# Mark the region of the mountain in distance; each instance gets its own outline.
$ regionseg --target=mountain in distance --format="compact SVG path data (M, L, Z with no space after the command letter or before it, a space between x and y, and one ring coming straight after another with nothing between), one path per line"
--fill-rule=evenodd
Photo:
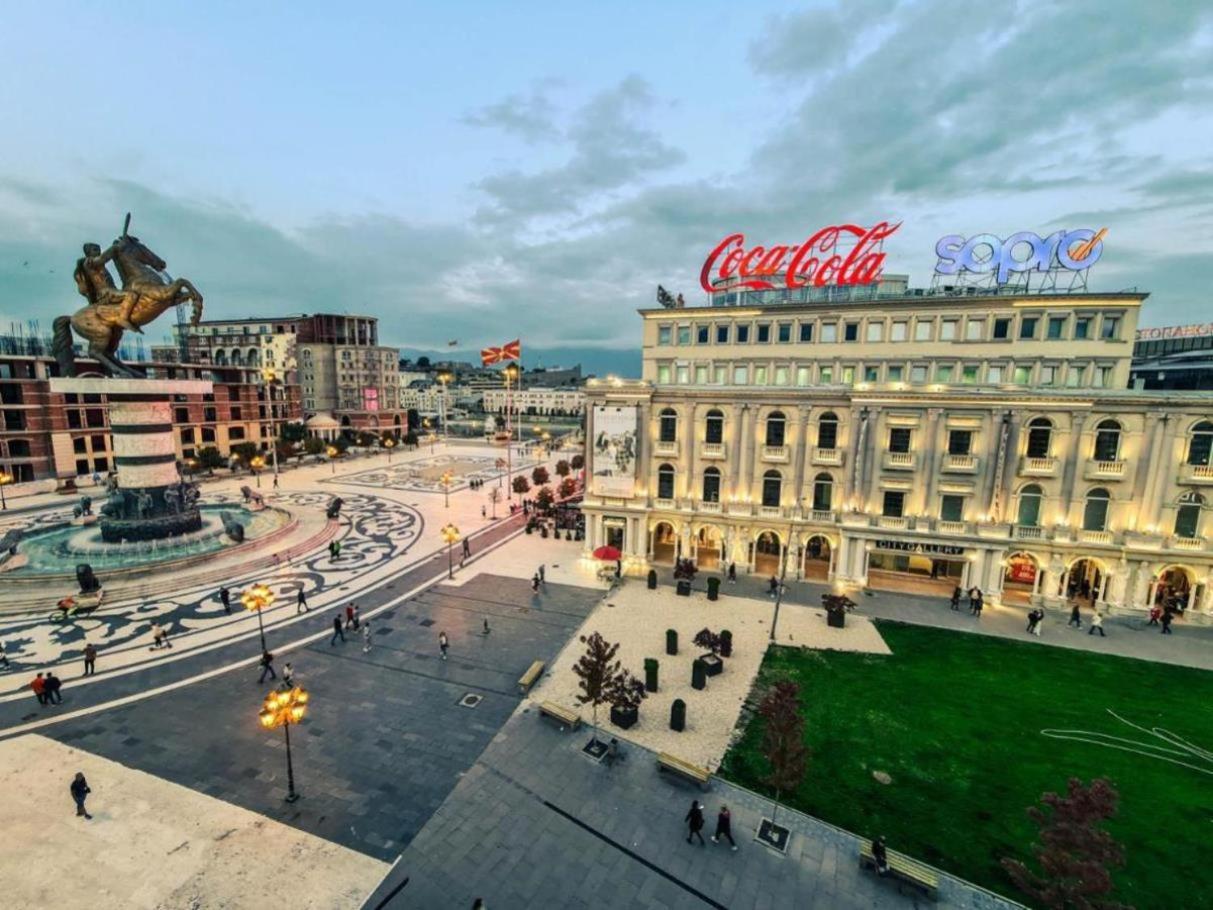
M623 349L592 347L560 347L540 348L528 347L523 339L522 360L524 369L529 371L538 367L572 367L580 363L583 376L603 377L613 375L622 378L639 378L641 374L641 353L639 349ZM431 348L399 347L401 357L414 360L421 356L429 357L431 361L462 361L479 364L480 360L480 348L470 349L460 345L455 347Z

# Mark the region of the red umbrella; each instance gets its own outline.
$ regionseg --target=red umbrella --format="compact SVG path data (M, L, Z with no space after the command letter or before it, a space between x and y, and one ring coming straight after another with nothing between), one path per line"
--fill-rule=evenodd
M605 561L618 561L622 555L620 550L612 546L604 545L594 550L592 554L594 558Z

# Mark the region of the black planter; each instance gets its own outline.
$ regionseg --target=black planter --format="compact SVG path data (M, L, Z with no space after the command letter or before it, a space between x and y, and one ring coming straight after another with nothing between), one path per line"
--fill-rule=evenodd
M647 588L654 591L657 587L657 582L658 578L656 570L650 569L647 576Z
M707 670L702 660L697 658L693 661L692 670L692 687L697 690L703 690L706 686Z
M666 651L667 655L676 655L678 652L678 636L676 630L670 629L666 633Z
M680 579L677 583L676 594L679 596L689 597L691 592L691 584L689 581Z
M789 829L779 825L770 819L763 818L756 839L767 846L781 853L786 853L790 834Z
M659 663L657 659L649 658L644 659L645 683L645 687L647 692L658 692L658 679Z
M827 622L829 627L841 628L845 628L845 611L841 610L832 610L827 612Z
M707 597L709 601L714 601L718 600L720 583L720 579L716 577L709 577L707 583Z
M628 729L634 725L638 719L638 708L622 708L615 706L611 706L610 713L610 720L612 724L622 729Z
M707 654L700 657L698 662L704 666L705 672L708 677L719 675L723 669L723 662L721 658L714 654Z
M684 701L680 699L675 699L671 705L670 724L670 729L680 732L685 729L686 711L686 706Z
M722 657L732 657L732 635L730 630L723 630L721 633L721 648L720 653Z

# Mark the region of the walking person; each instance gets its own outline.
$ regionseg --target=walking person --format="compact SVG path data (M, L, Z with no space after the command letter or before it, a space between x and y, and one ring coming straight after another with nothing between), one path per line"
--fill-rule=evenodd
M277 679L277 675L274 670L272 665L273 659L272 653L264 649L260 661L260 665L262 669L258 684L263 684L267 673L273 679Z
M1149 613L1149 619L1148 626L1158 626L1163 612L1161 608L1156 603L1151 609Z
M346 641L343 629L341 616L339 612L333 619L333 625L334 631L330 641L330 646L335 646L338 636L343 643Z
M532 593L538 593L540 581L539 578L538 573L533 575L531 582Z
M97 653L95 645L90 642L86 644L83 652L84 666L84 676L90 676L95 674L95 664Z
M361 626L360 608L355 604L353 608L352 615L353 627L355 631L359 630Z
M950 609L954 611L959 611L959 606L962 595L962 591L959 586L955 586L950 599Z
M272 488L276 490L279 488L279 477L277 473L273 474Z
M230 600L230 590L225 586L221 586L219 593L219 597L226 614L230 615L231 611Z
M362 625L363 648L361 652L368 653L371 649L371 636L370 623L368 622Z
M688 826L688 830L687 843L693 843L692 838L698 837L701 846L705 846L706 844L702 836L701 831L704 825L704 818L702 808L697 800L693 800L692 805L684 820L685 820Z
M443 661L447 660L447 654L449 647L449 641L445 631L440 631L438 638L438 641L441 654L441 658Z
M1026 632L1030 634L1033 633L1038 621L1037 611L1034 609L1028 613L1027 618L1028 622L1027 623Z
M1032 629L1033 634L1037 637L1041 637L1043 624L1043 620L1045 617L1045 612L1042 607L1036 610L1037 617Z
M737 846L731 835L731 814L726 804L722 804L718 814L715 833L712 838L714 843L719 843L721 837L727 838L731 846L732 851L737 851Z
M310 608L307 602L306 594L302 582L297 592L297 613L310 611Z
M727 579L730 584L736 584L736 567L734 562L730 562L727 573Z
M70 785L70 792L76 807L76 817L83 817L87 820L91 820L92 816L87 811L85 807L85 801L91 790L82 772L77 772L73 780Z
M40 671L33 680L29 684L29 686L37 698L39 705L46 705L47 703L44 674Z
M482 519L487 517L487 511L486 507L482 505L481 510L482 515Z
M294 687L294 676L292 664L288 661L284 666L282 674L282 685L284 689L289 689Z
M1080 609L1078 603L1073 603L1068 626L1074 626L1081 629L1081 618Z
M1162 614L1161 621L1162 625L1161 634L1173 634L1171 628L1171 624L1173 620L1173 614L1169 609L1165 609Z
M482 634L486 636L490 634L490 628L488 619L484 617L483 622L483 629Z
M0 641L0 666L8 670L10 666L9 661L6 655L4 645L2 641Z
M976 611L975 607L976 601L976 588L974 587L969 589L967 593L969 610L971 615L975 615Z
M470 544L468 538L464 537L462 541L462 561L471 557Z
M60 692L62 684L60 679L56 676L53 671L47 673L45 681L45 692L47 700L47 704L62 704L62 697Z
M768 582L768 596L773 599L776 595L779 585L777 577L772 575Z
M545 564L541 564L538 570L538 574L541 585L546 585L546 569Z
M881 876L887 875L889 870L886 845L884 836L879 836L872 841L871 849L876 868L877 874Z
M354 607L352 604L345 607L345 628L350 629L354 627Z
M1097 609L1091 619L1088 634L1092 635L1098 630L1100 637L1106 637L1103 626L1103 616Z

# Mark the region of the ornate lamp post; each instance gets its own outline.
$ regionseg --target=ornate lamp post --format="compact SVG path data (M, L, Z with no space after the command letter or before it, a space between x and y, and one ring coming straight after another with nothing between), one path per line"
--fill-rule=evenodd
M255 456L250 459L249 465L255 477L257 488L260 488L260 471L265 467L265 461L263 457L259 456Z
M274 393L274 387L277 380L276 370L272 367L264 367L261 373L267 392L269 407L271 443L272 449L272 464L275 477L279 474L277 438L275 428Z
M453 375L449 372L444 371L437 374L437 379L442 385L442 394L439 400L440 412L440 418L442 426L444 441L449 441L449 431L447 426L448 416L446 404L448 386L449 382L453 379Z
M335 467L336 459L339 454L339 450L335 446L329 445L326 449L326 453L329 459L331 468L331 474L335 474Z
M305 716L310 695L303 687L297 686L288 690L271 691L266 697L259 715L259 721L265 730L283 727L285 735L288 776L288 793L284 801L291 803L295 802L299 796L294 787L293 766L289 730L291 724L299 724Z
M431 424L429 418L423 418L423 427L426 431L429 438L431 449L431 453L433 455L436 437L436 433L431 428Z
M391 460L392 451L396 444L396 443L390 436L383 441L383 446L387 451L389 465Z
M4 492L3 488L14 481L14 476L10 473L0 469L0 508L7 511L7 504L4 496Z
M448 578L453 579L453 544L461 539L458 528L452 524L448 523L441 531L442 538L448 547Z
M266 644L262 616L262 611L272 606L275 596L272 590L266 585L258 583L247 589L241 595L241 603L247 609L256 613L259 625L261 648L263 653L266 649Z
M448 470L442 476L440 481L444 489L445 503L445 507L449 509L449 491L453 481L453 476L452 472Z

